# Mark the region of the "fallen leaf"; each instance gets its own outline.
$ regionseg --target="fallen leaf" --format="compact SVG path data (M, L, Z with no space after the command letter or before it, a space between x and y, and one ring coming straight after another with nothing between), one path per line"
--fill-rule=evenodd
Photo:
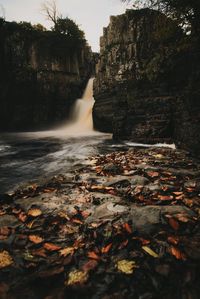
M71 272L70 271L68 278L68 279L65 283L66 286L77 284L84 284L88 279L88 273L84 271L81 271L75 270Z
M84 272L88 272L95 269L98 265L98 262L95 260L89 260L89 261L85 263L82 267L82 269Z
M169 236L167 239L169 243L174 244L172 245L177 245L179 241L179 238L175 236Z
M13 264L13 260L9 253L7 251L4 251L0 252L0 269L7 267Z
M42 243L44 239L39 236L35 235L29 235L29 237L28 237L30 241L34 243L34 244L38 244Z
M181 214L176 214L175 217L178 221L185 223L188 223L190 219L189 219L187 215L183 214L179 213Z
M127 245L129 241L127 240L124 241L120 244L118 248L119 250L127 246Z
M42 211L41 210L36 208L33 208L29 210L28 213L29 216L36 217L40 216L42 213Z
M132 229L128 223L124 223L126 224L123 224L124 229L130 234L132 233Z
M104 253L108 253L110 250L112 246L112 243L109 244L101 249L101 252Z
M22 222L24 223L27 219L27 215L23 212L22 211L19 215L18 213L18 219Z
M117 266L118 271L122 272L126 274L132 274L134 270L136 267L136 265L134 261L124 260L126 259L118 261L116 266Z
M38 256L46 258L46 253L44 248L40 248L38 249L34 250L30 253L34 256Z
M159 177L159 173L158 172L150 171L146 173L148 174L147 175L152 178Z
M62 249L59 251L61 256L62 256L66 257L67 255L75 253L74 252L74 247L67 247L63 249Z
M61 247L56 245L52 243L44 243L43 247L47 250L50 251L56 251L61 249Z
M158 199L163 201L167 200L165 201L169 200L173 200L174 197L169 195L158 195Z
M70 222L78 224L83 224L83 221L80 220L76 218L74 218L70 220L72 221Z
M173 229L177 231L179 228L179 224L175 219L171 217L171 218L168 219L169 224Z
M54 188L49 188L51 187L43 189L43 192L46 193L50 193L58 190Z
M157 253L147 246L142 246L142 249L147 253L153 257L156 258L160 257L159 256Z
M88 253L88 257L96 260L100 260L100 257L93 251L89 252Z
M181 260L186 260L186 258L185 254L180 251L177 247L173 246L171 246L169 250L170 254L176 257L176 259Z

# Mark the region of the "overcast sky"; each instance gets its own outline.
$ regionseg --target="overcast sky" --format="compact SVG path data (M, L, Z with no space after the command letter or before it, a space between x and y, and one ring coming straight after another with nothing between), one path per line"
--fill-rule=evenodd
M63 17L67 16L71 18L76 21L76 22L85 33L86 37L94 52L99 50L99 38L102 34L103 27L107 26L109 22L109 16L123 13L127 7L126 5L121 3L120 0L57 0L57 5L59 10ZM31 21L33 25L36 23L40 23L50 29L50 24L41 13L41 5L44 0L0 0L0 4L5 8L5 12L6 20L11 21L13 20L18 21Z

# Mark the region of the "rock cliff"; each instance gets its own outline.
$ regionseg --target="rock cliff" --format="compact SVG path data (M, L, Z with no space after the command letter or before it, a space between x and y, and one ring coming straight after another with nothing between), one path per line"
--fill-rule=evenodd
M197 132L200 128L199 120L200 115L199 102L197 99L200 92L195 95L195 101L191 93L191 84L189 82L189 78L194 71L194 67L197 63L196 59L189 49L186 41L183 46L184 35L174 22L162 14L156 11L148 9L141 10L127 10L125 14L110 18L110 23L108 27L104 29L103 35L100 40L100 54L96 70L96 78L94 86L95 104L93 111L94 123L97 130L113 132L114 139L125 139L147 143L175 141L183 146L191 148L198 152L200 141ZM196 101L196 109L195 110L193 104ZM193 124L193 118L197 120Z
M0 112L0 130L16 130L46 128L63 121L67 117L72 104L82 93L87 81L91 74L94 63L92 53L89 47L82 41L79 43L62 35L47 31L43 32L24 27L20 24L5 22L1 22L0 27L0 103L1 107Z

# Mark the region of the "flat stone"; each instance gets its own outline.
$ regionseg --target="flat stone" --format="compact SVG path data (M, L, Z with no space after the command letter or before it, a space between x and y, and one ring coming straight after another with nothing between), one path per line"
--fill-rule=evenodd
M135 176L134 175L130 181L131 185L135 186L138 185L139 185L143 186L148 184L149 182L150 181L146 178L142 176L136 175Z
M15 216L11 215L2 215L4 216L0 216L0 228L2 227L6 227L4 226L14 228L18 226L19 224L20 226L20 223Z
M133 225L134 228L141 233L148 233L146 234L152 233L159 229L161 225L165 223L164 217L162 217L166 214L173 215L180 213L183 213L191 217L195 215L191 210L183 206L147 206L141 207L135 206L131 208L131 209L129 217L132 221Z
M127 186L131 184L130 182L131 181L126 178L128 177L122 176L115 176L115 178L111 178L107 179L107 182L103 184L105 185L103 186L118 186L118 185L126 187Z

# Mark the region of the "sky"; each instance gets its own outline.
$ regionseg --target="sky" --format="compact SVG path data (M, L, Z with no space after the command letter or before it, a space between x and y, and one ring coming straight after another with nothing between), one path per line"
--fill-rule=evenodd
M99 51L99 39L103 32L103 28L109 24L109 17L112 15L116 15L124 13L127 7L127 5L120 2L120 0L57 0L57 6L59 11L63 17L68 17L74 20L80 27L84 31L89 44L92 48L93 51ZM34 24L40 23L49 29L51 27L51 23L47 20L45 16L41 11L41 7L44 0L0 0L0 4L5 10L5 17L7 21L28 21Z

